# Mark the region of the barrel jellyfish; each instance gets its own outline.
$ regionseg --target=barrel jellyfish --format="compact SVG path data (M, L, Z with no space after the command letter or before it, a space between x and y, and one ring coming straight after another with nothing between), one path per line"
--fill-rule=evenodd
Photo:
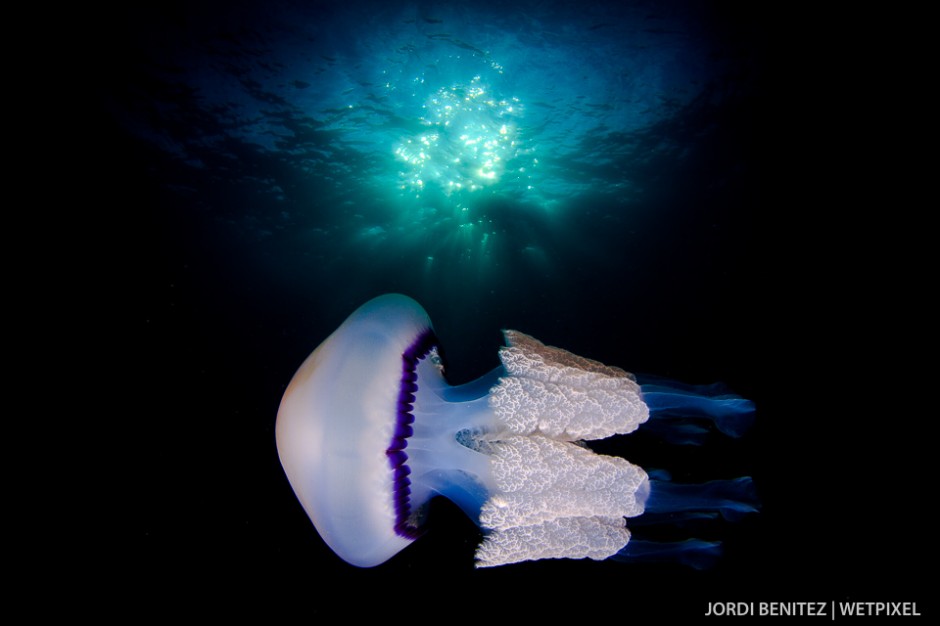
M354 566L371 567L385 562L421 535L430 498L440 495L452 500L482 529L483 537L474 557L479 568L547 558L627 558L673 554L693 564L715 552L716 543L697 540L657 543L632 540L627 523L667 515L672 519L701 515L733 519L757 508L750 477L695 485L679 485L620 458L596 453L585 442L632 432L648 421L675 441L694 441L702 431L694 422L702 419L723 433L735 436L753 419L754 404L717 386L692 387L655 380L644 384L625 371L544 344L518 331L504 331L506 345L499 350L500 366L474 382L452 386L446 380L430 320L420 304L403 295L391 294L375 298L359 308L304 361L287 387L277 414L276 439L280 460L294 492L322 538L338 556Z

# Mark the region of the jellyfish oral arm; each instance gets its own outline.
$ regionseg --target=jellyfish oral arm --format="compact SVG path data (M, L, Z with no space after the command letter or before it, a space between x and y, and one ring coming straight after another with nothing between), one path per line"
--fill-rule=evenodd
M506 372L492 392L490 402L500 423L511 433L526 435L538 432L552 438L569 441L594 440L631 432L648 419L649 411L641 397L640 387L632 376L619 368L611 367L544 344L533 338L517 331L504 331L506 345L499 354Z
M488 531L476 554L477 567L488 567L521 561L548 558L582 558L605 559L621 550L631 538L623 518L642 514L649 481L644 471L622 459L598 455L583 447L537 435L508 437L493 446L498 488L483 505L480 526Z
M603 438L633 430L649 416L638 385L627 373L546 345L518 331L505 331L506 346L499 351L503 366L483 380L496 383L490 388L479 382L457 388L446 385L433 350L417 365L418 383L413 409L417 418L407 447L412 506L421 504L437 493L452 499L487 533L477 553L477 566L484 567L543 558L606 558L621 550L630 538L623 519L641 514L649 490L645 471L623 459L596 454L574 441Z
M518 331L505 331L506 346L499 351L506 374L490 392L489 402L498 428L488 438L495 488L481 510L480 526L488 531L476 555L478 568L543 558L607 558L622 549L630 539L623 518L641 515L649 489L645 471L621 458L599 455L573 442L604 438L633 431L648 418L648 412L640 397L639 387L628 373L544 344Z

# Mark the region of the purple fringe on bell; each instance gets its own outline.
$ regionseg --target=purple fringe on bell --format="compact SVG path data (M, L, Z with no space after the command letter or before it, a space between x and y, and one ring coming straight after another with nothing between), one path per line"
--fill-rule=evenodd
M402 374L397 405L397 416L395 432L386 451L393 474L393 493L396 517L395 532L405 538L414 539L421 535L421 530L409 522L412 514L410 499L411 492L409 475L411 471L406 463L408 458L406 451L407 440L413 433L412 425L414 421L413 405L418 388L416 371L418 362L427 356L436 344L436 337L431 329L427 329L418 336L402 355Z

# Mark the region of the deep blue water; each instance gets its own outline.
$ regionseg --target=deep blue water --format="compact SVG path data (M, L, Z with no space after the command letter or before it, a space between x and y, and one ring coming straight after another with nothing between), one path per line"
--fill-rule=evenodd
M128 359L147 355L140 367L117 374L123 394L136 405L130 478L119 523L122 541L117 570L132 572L134 593L196 596L203 580L220 580L263 599L283 585L313 611L329 612L340 588L457 585L472 597L519 584L568 585L573 596L607 593L624 606L624 590L649 600L635 614L698 617L709 600L829 600L874 589L856 545L865 534L820 516L815 532L795 531L804 509L840 511L854 501L805 487L816 468L793 468L794 445L811 457L824 449L789 426L794 416L776 402L782 389L778 315L792 305L772 290L767 234L783 216L768 204L767 16L748 3L522 1L452 3L350 2L211 2L146 4L109 16L88 66L99 108L103 205L122 233L107 264L116 274L133 267L133 278L116 280L114 313ZM358 304L389 291L406 293L426 306L443 346L450 380L462 383L496 366L501 328L513 328L607 364L696 383L722 381L758 404L758 426L745 439L691 450L666 450L641 438L605 444L640 465L663 464L687 480L753 475L766 507L754 520L716 531L727 547L720 567L705 574L668 567L546 561L475 572L471 560L479 535L457 510L442 503L431 514L432 532L383 567L363 572L346 566L325 547L294 498L277 460L273 424L281 394L297 366ZM793 589L767 589L767 574L788 571ZM586 610L605 611L605 601L586 600Z
M200 224L202 253L223 263L219 278L289 294L301 335L315 337L363 301L384 291L404 291L426 305L447 345L464 360L492 357L479 341L507 324L555 334L553 341L596 340L596 328L639 342L655 326L661 339L734 341L741 294L753 288L754 223L758 169L756 138L760 73L759 35L745 10L695 3L502 3L419 5L404 3L296 3L134 11L128 44L131 67L109 98L116 119L143 157L170 213L160 209L160 219ZM693 366L665 356L649 365L670 370ZM199 267L179 267L181 282ZM651 336L651 356L665 349Z

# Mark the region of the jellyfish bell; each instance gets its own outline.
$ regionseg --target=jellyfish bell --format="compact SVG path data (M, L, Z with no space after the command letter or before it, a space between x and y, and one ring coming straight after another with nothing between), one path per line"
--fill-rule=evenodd
M437 494L453 500L485 533L476 555L476 566L483 567L544 558L608 558L713 551L713 543L699 542L650 547L632 540L625 521L649 512L654 515L710 509L729 517L756 509L749 478L691 486L650 479L644 470L624 459L595 453L582 442L633 432L652 416L682 422L665 432L688 430L688 417L711 419L728 431L754 413L749 401L711 387L669 386L658 378L650 388L652 403L646 403L642 387L631 374L544 344L518 331L504 331L507 345L500 349L501 366L473 382L453 387L445 380L430 319L420 304L404 295L392 294L372 299L357 310L306 359L287 387L277 416L276 437L280 461L301 504L325 542L344 560L359 567L378 566L421 535L428 502ZM682 435L683 443L702 443L691 435Z
M412 542L415 534L398 530L394 470L387 454L398 426L403 357L415 340L430 331L430 321L422 309L404 296L390 295L372 300L357 310L304 361L285 391L277 416L276 437L279 457L295 493L324 541L342 558L352 564L364 567L380 564Z

